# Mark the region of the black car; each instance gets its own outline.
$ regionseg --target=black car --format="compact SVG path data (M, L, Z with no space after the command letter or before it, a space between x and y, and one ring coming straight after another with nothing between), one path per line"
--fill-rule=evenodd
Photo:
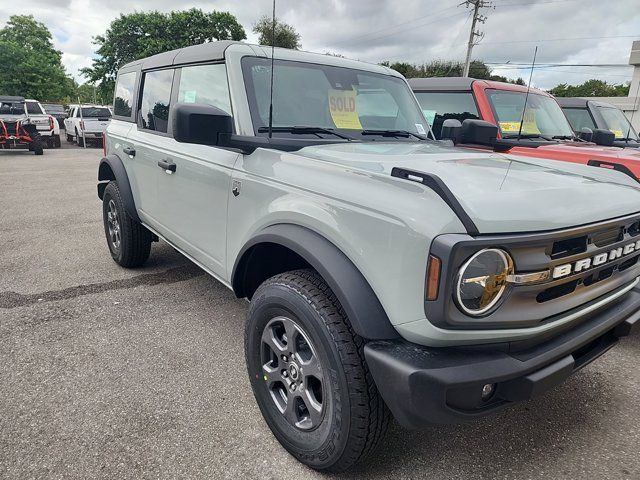
M46 113L54 117L58 122L60 129L64 129L64 121L66 117L65 109L63 105L57 104L50 104L46 103L42 105Z
M574 131L579 135L585 127L591 130L602 129L612 131L615 135L614 146L621 147L640 148L640 141L638 135L627 118L622 111L613 104L581 98L567 97L558 97L557 100L569 121Z

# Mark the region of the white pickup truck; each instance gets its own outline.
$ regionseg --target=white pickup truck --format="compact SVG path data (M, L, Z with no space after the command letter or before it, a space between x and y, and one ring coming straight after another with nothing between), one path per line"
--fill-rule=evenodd
M68 142L74 142L81 146L84 146L84 142L102 144L103 135L111 119L111 112L107 107L95 105L75 105L70 107L69 113L64 122L66 134L66 138Z
M42 138L44 145L50 148L58 148L61 146L60 137L60 129L58 123L54 117L46 113L39 101L31 99L25 99L25 108L27 115L32 123L35 125L38 132Z

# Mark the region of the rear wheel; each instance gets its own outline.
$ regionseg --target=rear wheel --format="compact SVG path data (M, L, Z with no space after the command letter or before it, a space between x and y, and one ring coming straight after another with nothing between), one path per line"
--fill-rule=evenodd
M85 142L83 137L79 134L78 130L76 128L76 142L79 146L83 147L85 146Z
M55 135L53 138L53 147L56 148L61 148L61 142L60 135Z
M70 143L73 143L74 141L74 137L68 133L65 132L66 136L66 141Z
M342 471L359 462L376 448L388 426L390 414L378 392L365 362L363 352L364 342L352 329L346 316L336 297L318 274L310 270L299 270L278 275L264 282L253 295L245 332L245 352L250 380L255 397L267 424L281 444L298 460L315 469L336 472Z
M37 136L39 137L34 138L32 144L33 152L37 155L43 155L43 143L41 137Z
M152 233L128 214L124 206L117 183L113 181L106 186L103 197L103 220L105 233L112 258L120 265L127 268L138 267L145 263L149 256L152 240Z

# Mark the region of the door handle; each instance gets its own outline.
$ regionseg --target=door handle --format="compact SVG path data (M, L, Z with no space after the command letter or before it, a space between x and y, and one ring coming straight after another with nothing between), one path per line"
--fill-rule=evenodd
M171 174L175 172L177 167L175 163L169 161L163 160L157 162L157 165L164 170L167 174Z
M136 152L134 148L130 147L124 147L123 150L124 153L131 156L135 156Z

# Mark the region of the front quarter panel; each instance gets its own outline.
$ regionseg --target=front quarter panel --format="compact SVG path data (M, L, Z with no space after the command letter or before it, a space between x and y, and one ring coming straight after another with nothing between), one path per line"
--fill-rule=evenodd
M229 207L228 261L227 270L231 272L239 252L248 241L266 227L278 224L293 224L305 227L321 235L340 249L362 273L378 297L393 325L424 318L424 288L428 254L431 241L437 234L445 231L463 233L464 228L445 203L434 193L418 185L379 174L367 172L308 158L302 155L259 149L251 155L241 157L233 180L241 182L241 194L231 198Z

